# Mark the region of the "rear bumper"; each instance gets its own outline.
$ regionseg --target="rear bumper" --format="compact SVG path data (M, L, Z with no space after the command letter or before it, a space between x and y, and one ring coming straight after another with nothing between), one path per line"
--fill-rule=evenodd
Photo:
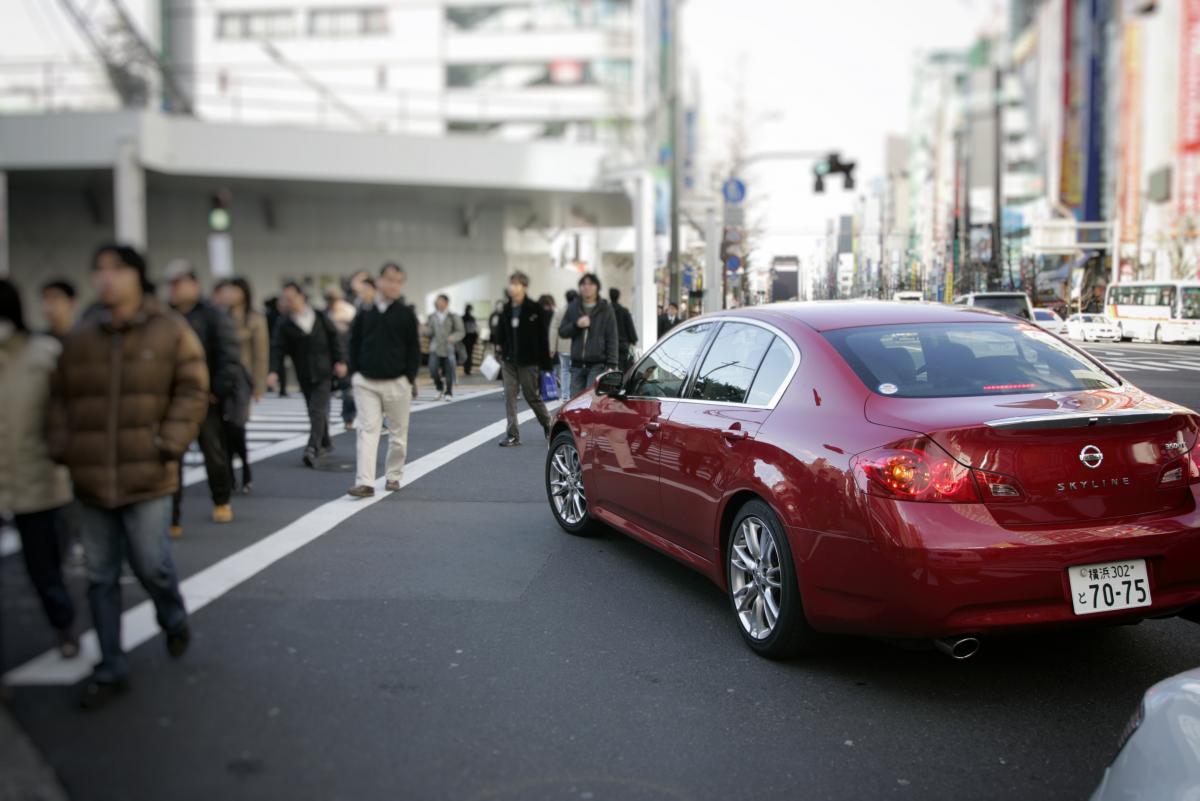
M1147 522L1061 529L1011 530L997 525L984 506L895 502L871 497L869 501L874 541L857 548L852 567L829 570L821 564L822 547L817 543L799 569L806 611L812 625L820 630L902 638L940 637L961 634L984 635L1124 623L1200 609L1200 513L1194 512ZM1071 566L1145 558L1150 578L1152 606L1080 616L1073 612L1067 571ZM843 544L842 558L852 555Z

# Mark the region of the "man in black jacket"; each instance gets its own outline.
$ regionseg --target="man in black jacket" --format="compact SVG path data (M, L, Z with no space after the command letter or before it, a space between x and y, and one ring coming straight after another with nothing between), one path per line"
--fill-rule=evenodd
M560 336L571 339L571 395L576 396L591 386L598 376L604 372L617 369L619 361L617 319L612 306L600 296L600 281L593 273L586 273L579 281L579 296L566 310L559 331Z
M552 369L548 336L548 327L542 307L527 295L529 279L523 272L514 272L510 278L508 290L509 299L502 307L493 336L501 359L507 418L507 435L499 444L502 448L520 445L517 409L518 388L534 412L546 435L549 436L550 416L541 398L540 385L540 371Z
M619 360L618 369L625 371L629 366L631 361L630 356L632 346L639 342L635 324L630 310L619 303L621 294L619 289L610 287L609 296L616 317L618 337L618 352Z
M192 266L185 260L177 259L168 264L165 273L171 307L186 319L196 334L204 350L210 379L210 395L207 415L200 428L197 441L203 455L213 507L212 520L218 523L229 523L234 518L230 504L233 482L225 450L223 414L226 400L240 390L238 383L246 378L240 366L240 344L232 320L224 311L202 296L200 284ZM172 509L171 536L177 538L182 535L181 519L183 459L180 459L180 484L174 495Z
M315 466L316 459L333 449L329 434L329 412L333 376L344 378L347 372L342 344L332 323L325 315L311 307L304 292L298 284L290 282L283 286L282 296L288 312L279 319L273 333L271 372L268 376L268 387L273 389L279 382L285 356L290 359L296 371L299 384L305 397L310 424L309 442L304 452L303 463L310 468Z
M676 303L668 303L664 311L658 318L658 336L661 338L680 322L678 307Z
M350 330L350 368L357 415L357 467L355 484L347 493L353 497L364 498L374 496L378 447L383 418L388 422L388 448L385 463L385 491L399 491L405 461L410 410L416 378L420 365L420 348L417 317L404 300L405 273L399 265L387 262L380 271L375 299L372 305L361 307Z

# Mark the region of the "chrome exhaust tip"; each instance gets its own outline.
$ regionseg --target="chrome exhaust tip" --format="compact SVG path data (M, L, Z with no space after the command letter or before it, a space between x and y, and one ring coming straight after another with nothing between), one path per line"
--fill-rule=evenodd
M936 649L957 661L967 660L975 656L980 651L981 643L977 637L969 636L934 639L933 643Z

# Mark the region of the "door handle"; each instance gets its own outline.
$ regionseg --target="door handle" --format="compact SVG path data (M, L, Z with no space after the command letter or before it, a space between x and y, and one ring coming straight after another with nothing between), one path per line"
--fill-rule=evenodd
M747 439L749 435L747 431L739 428L735 429L731 428L723 431L722 436L728 441L733 442Z
M645 430L648 432L658 432L661 428L661 424L657 421L648 421L645 426Z

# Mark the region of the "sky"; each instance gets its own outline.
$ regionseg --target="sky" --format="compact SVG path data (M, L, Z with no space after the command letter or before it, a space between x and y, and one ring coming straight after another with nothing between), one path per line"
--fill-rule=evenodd
M858 161L855 177L859 190L882 172L885 135L907 131L912 65L917 52L970 46L979 32L1002 21L1005 4L992 0L683 0L682 23L686 68L698 79L701 95L702 134L705 147L721 155L728 152L730 122L741 94L748 126L748 150L839 150L845 159ZM812 194L811 163L770 161L747 169L748 218L760 220L766 230L757 257L787 254L804 255L811 252L828 218L850 211L855 193L842 191L839 178L827 183L825 195Z

